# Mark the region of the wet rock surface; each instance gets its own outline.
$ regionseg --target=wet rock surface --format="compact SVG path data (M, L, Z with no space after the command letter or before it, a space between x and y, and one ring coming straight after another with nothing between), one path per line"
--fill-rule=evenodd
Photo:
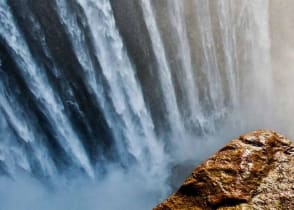
M205 162L196 168L183 184L179 190L162 203L153 209L156 210L197 210L203 209L207 210L214 209L224 210L271 209L294 209L294 144L283 136L273 131L258 130L235 139L230 142Z

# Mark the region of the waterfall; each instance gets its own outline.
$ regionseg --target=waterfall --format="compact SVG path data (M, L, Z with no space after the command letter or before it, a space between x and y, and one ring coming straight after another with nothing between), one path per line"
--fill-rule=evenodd
M165 50L162 42L160 33L157 26L155 18L153 12L151 2L148 0L143 0L142 3L143 11L147 28L149 32L151 38L152 46L157 62L158 68L160 71L158 72L161 83L162 91L170 94L164 94L164 101L166 105L166 109L169 117L169 122L171 125L172 132L174 132L177 134L182 134L183 130L181 123L181 118L178 107L174 88L171 76L170 67L169 67L165 53Z
M82 145L80 143L75 133L70 126L70 124L62 112L64 108L61 101L54 93L49 85L46 77L43 73L41 67L37 66L26 44L17 28L11 15L10 10L5 2L1 2L1 36L9 46L8 46L12 52L17 64L20 66L21 70L20 74L24 77L29 89L40 102L38 106L42 106L43 112L49 119L55 129L56 135L60 136L60 144L63 146L65 150L71 154L72 158L76 159L87 172L90 176L94 176L94 175L89 162ZM16 134L26 142L36 141L32 133L31 135L28 127L18 125L19 122L23 122L24 120L15 118L13 116L8 119ZM3 99L2 109L6 115L13 115L12 110L9 110L9 106ZM48 158L39 159L40 165Z
M114 181L118 186L117 192L105 190L105 196L111 197L111 193L123 192L127 187L120 181L126 179L134 190L124 191L133 199L148 195L148 203L140 209L149 208L169 193L175 179L168 173L178 170L179 165L202 159L215 149L227 137L254 127L266 125L266 118L260 113L264 107L260 106L261 101L270 103L270 92L273 84L270 60L270 48L268 0L221 0L217 1L195 0L180 1L176 0L157 1L145 0L57 0L31 1L1 0L0 5L0 175L17 180L21 174L43 182L48 179L47 185L57 187L61 183L72 183L80 177L96 186L94 192L103 192L100 187L109 188ZM115 206L124 209L137 209L140 202L131 207L125 201ZM114 204L107 204L100 193L101 207L115 209ZM253 108L259 113L254 116L250 113ZM235 131L226 132L229 126ZM220 134L225 137L216 138Z
M191 55L191 49L190 49L186 26L184 10L184 6L182 2L176 1L170 1L168 5L169 11L169 16L171 24L172 30L174 30L176 38L175 43L178 43L177 46L178 55L181 61L181 66L182 72L178 72L178 75L181 80L180 83L184 86L183 90L186 94L186 103L183 103L185 107L181 109L188 109L188 111L184 112L183 117L185 121L187 121L188 128L199 123L202 124L203 118L200 107L198 90L197 85L194 78L193 68L190 53Z

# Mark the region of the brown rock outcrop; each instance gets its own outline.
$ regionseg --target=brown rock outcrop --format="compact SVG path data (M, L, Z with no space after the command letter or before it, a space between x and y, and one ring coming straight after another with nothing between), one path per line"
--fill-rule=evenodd
M208 210L212 209L227 210L259 210L263 209L284 210L294 210L294 146L292 142L276 132L260 130L239 137L238 139L233 140L205 162L195 169L176 193L172 195L165 201L153 209L156 210Z

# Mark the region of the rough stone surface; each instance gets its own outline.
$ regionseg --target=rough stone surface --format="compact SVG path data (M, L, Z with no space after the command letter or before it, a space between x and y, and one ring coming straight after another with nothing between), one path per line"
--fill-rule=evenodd
M294 146L292 142L276 132L270 131L258 130L233 140L205 162L194 170L177 192L172 195L165 201L153 209L156 210L208 210L212 209L225 210L259 210L263 209L267 210L294 210Z

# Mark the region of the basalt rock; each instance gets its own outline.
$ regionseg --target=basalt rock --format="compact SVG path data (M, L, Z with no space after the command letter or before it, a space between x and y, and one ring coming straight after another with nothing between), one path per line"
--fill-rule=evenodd
M195 169L176 193L172 195L165 201L153 209L156 210L208 210L212 209L225 210L262 210L260 209L290 210L294 210L294 144L283 136L273 131L268 131L260 130L239 137L233 140L205 162Z

